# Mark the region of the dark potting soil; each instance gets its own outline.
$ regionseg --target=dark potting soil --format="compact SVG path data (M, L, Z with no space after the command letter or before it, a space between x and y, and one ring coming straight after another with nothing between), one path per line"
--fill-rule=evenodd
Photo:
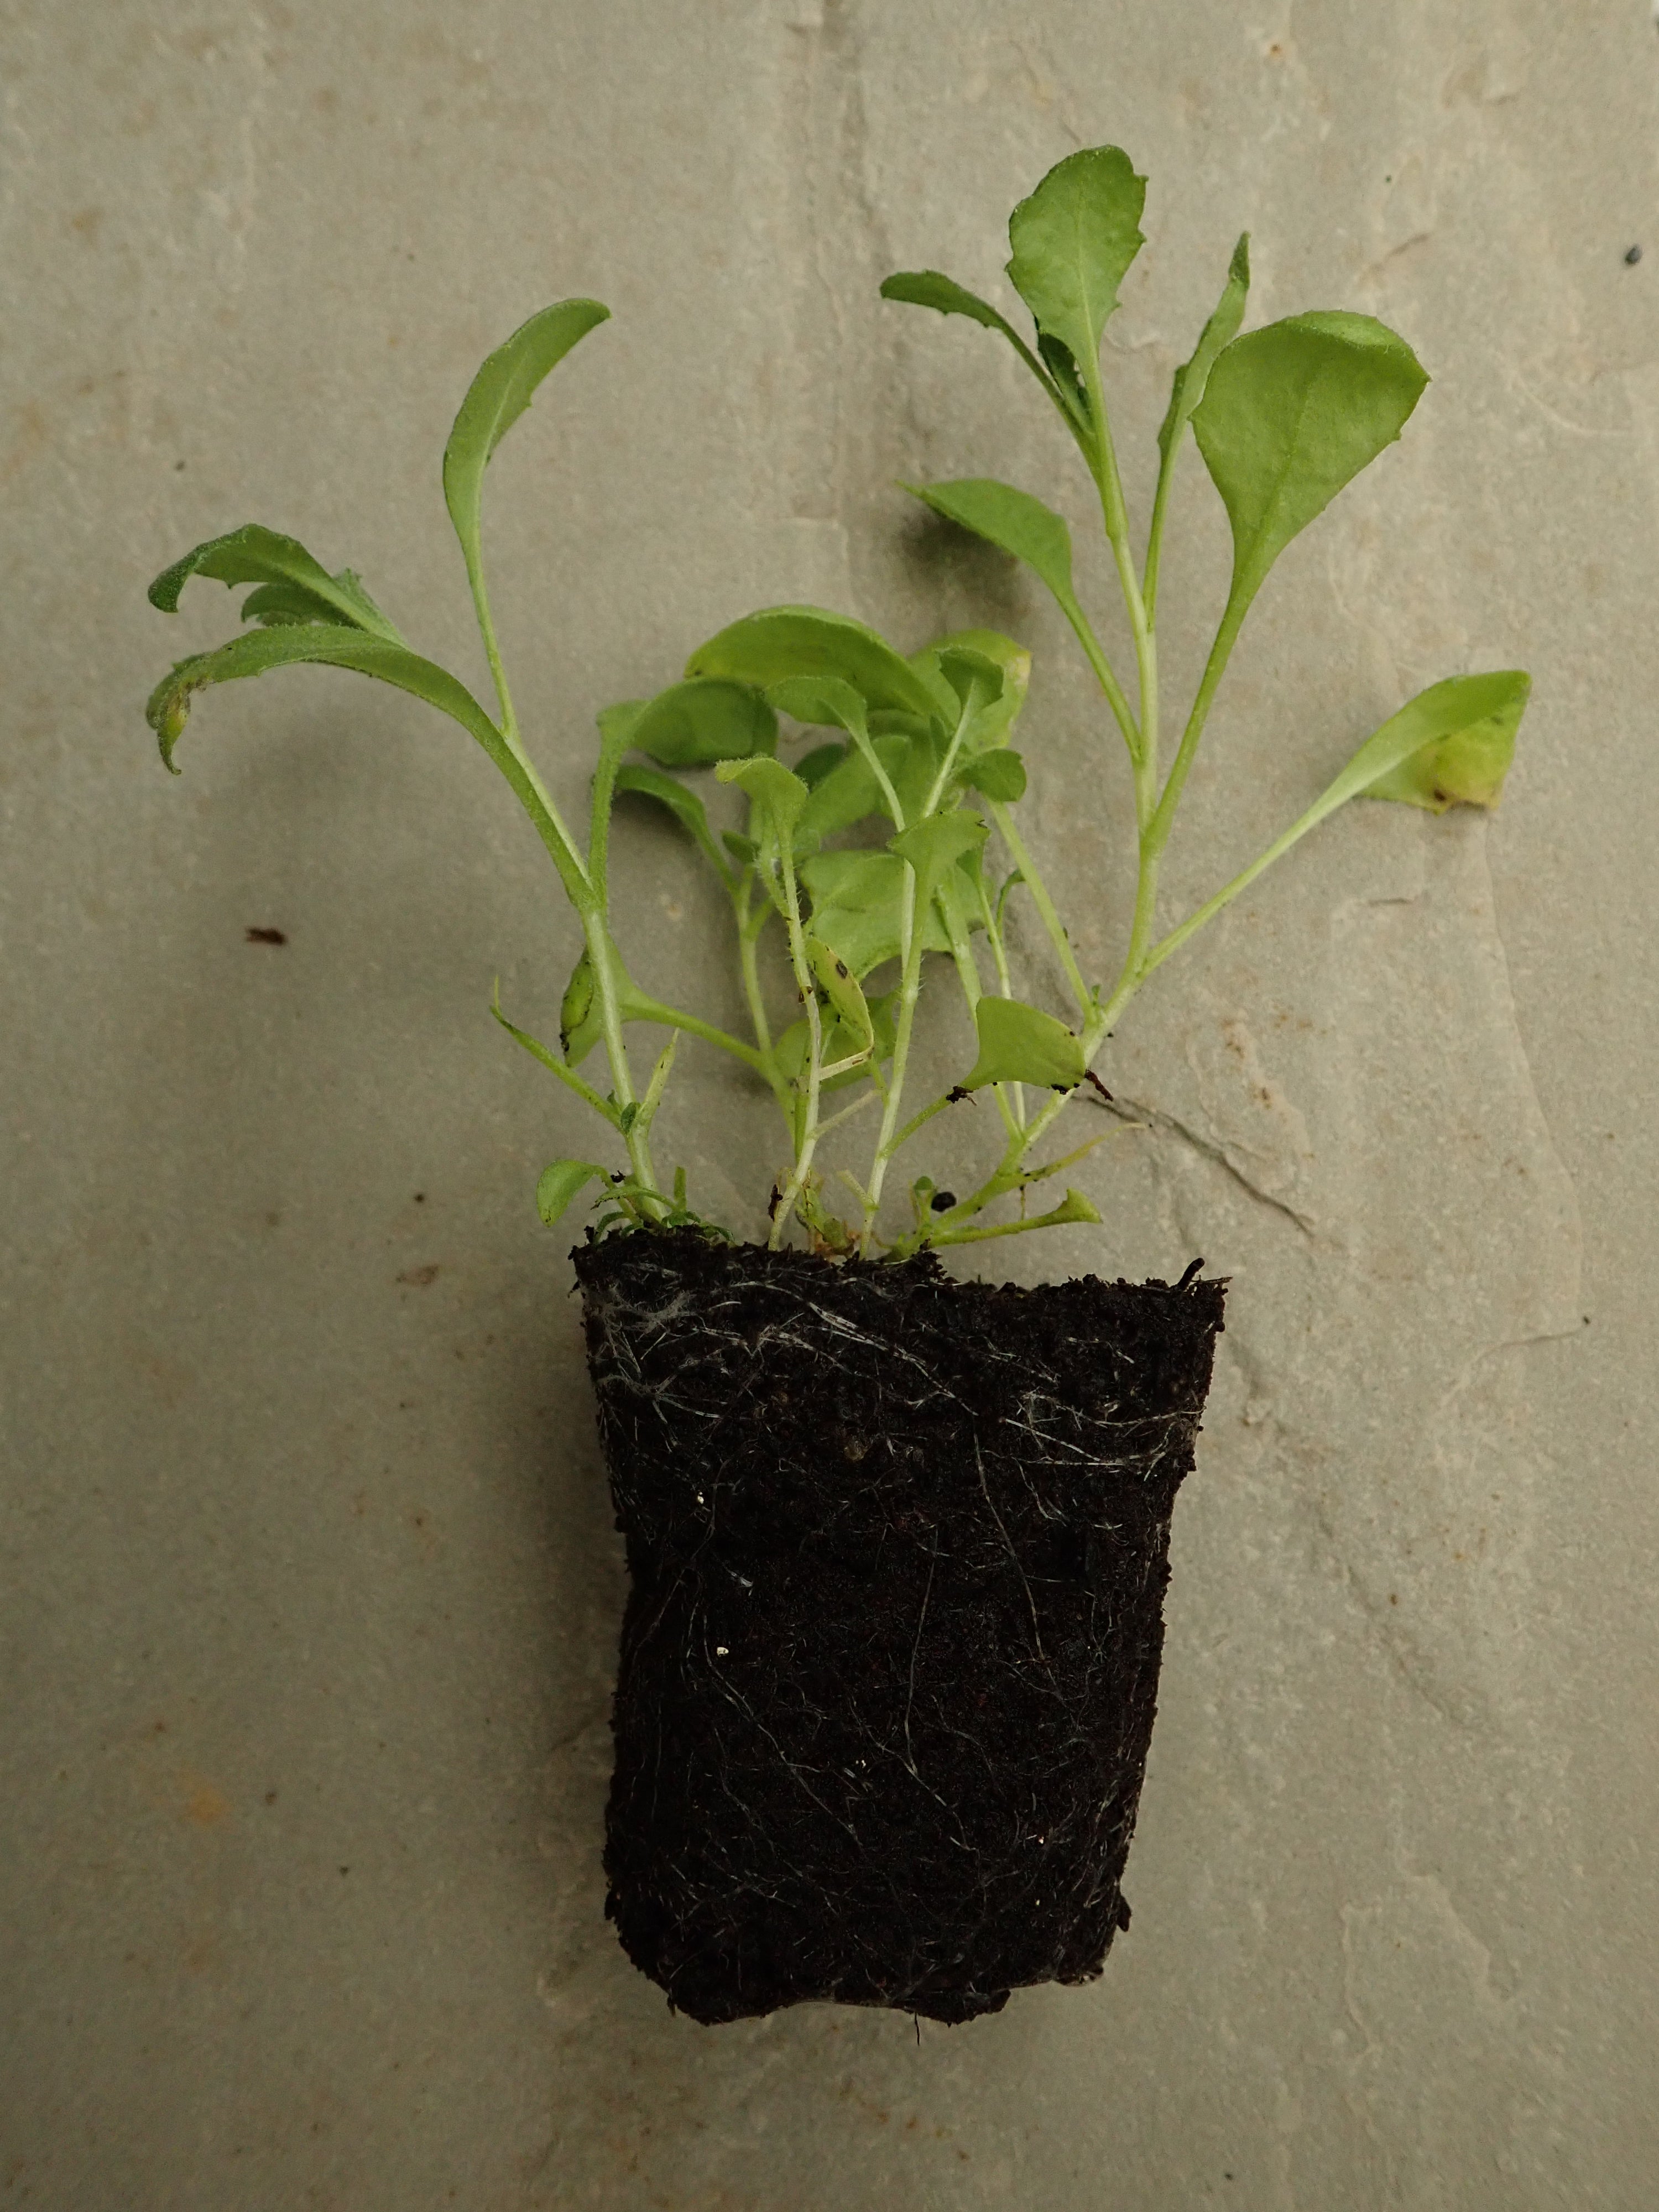
M629 1956L694 2019L713 2024L811 1999L892 2007L952 2023L1000 2008L1013 1986L1092 1979L1129 1911L1120 1891L1155 1709L1171 1509L1192 1456L1223 1312L1224 1282L1108 1284L1092 1278L1030 1290L951 1279L929 1255L905 1262L832 1264L805 1254L719 1244L684 1231L617 1236L575 1251L602 1439L631 1576L613 1717L616 1762L606 1825L607 1909Z

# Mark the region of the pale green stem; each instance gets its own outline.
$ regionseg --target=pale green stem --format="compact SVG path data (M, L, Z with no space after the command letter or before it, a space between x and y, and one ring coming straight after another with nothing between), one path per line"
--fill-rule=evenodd
M639 1018L659 1022L673 1030L692 1035L719 1048L764 1077L769 1072L763 1053L746 1044L738 1038L696 1016L659 1001L652 1001L653 1012Z
M1140 733L1133 711L1106 654L1078 601L1073 597L1059 602L1098 681L1125 740L1133 763L1139 760L1140 750Z
M809 1039L805 1121L799 1130L792 1173L774 1217L768 1249L777 1249L809 1173L819 1134L818 1120L823 1053L822 1027L816 989L806 954L790 841L787 832L777 839L787 905L786 915L791 962L804 1006Z
M752 869L745 869L739 893L733 893L733 902L738 930L742 982L757 1047L763 1054L770 1053L773 1041L760 980L757 956L758 940L769 915L767 906L753 909L754 876Z
M867 1090L854 1102L819 1123L817 1133L820 1141L832 1130L855 1116L878 1100L881 1094L872 1087ZM861 1200L864 1194L861 1186L856 1186ZM842 1170L842 1176L847 1180L846 1170Z
M901 909L902 932L904 951L890 1079L867 1188L866 1210L859 1245L860 1256L868 1257L874 1234L886 1170L891 1152L905 1077L915 1012L920 988L922 930L915 918L915 873L908 863Z
M600 1006L602 1030L612 1076L613 1095L619 1115L636 1101L620 1013L619 998L611 965L611 947L603 914L597 907L583 915L585 935ZM653 1193L656 1180L648 1143L648 1129L641 1129L638 1117L624 1138L635 1179ZM647 1212L652 1211L651 1201L646 1201Z
M1000 834L1018 870L1060 961L1081 1014L1087 1018L1095 1000L1085 981L1054 904L1013 823L1006 803L993 800L988 805Z
M945 1246L1004 1237L1054 1225L1057 1215L1063 1215L1062 1209L1055 1209L1049 1213L994 1225L971 1225L930 1235L926 1241L931 1246Z
M659 1109L675 1058L678 1035L671 1033L670 1040L659 1054L636 1119L635 1126L647 1133Z
M1011 974L1000 926L981 875L976 881L982 921L992 952L1001 997L1012 998ZM1015 1084L1006 1086L1010 1103L1014 1127L1023 1129L1026 1120L1024 1085ZM998 1086L1000 1094L1005 1086Z
M875 778L887 805L896 831L902 832L907 825L900 800L888 772L877 754L866 731L851 730L848 733Z
M1336 810L1321 801L1304 813L1248 866L1152 947L1141 962L1141 975L1146 977L1305 836Z
M1174 477L1175 465L1187 427L1185 418L1179 423L1167 451L1162 452L1149 528L1141 589L1148 624L1155 623L1157 596L1161 563L1161 551L1168 502Z
M1138 821L1144 831L1148 813L1149 777L1156 778L1159 749L1159 704L1156 644L1148 611L1143 599L1130 547L1127 512L1110 428L1098 356L1083 364L1097 429L1097 452L1093 471L1100 496L1103 526L1110 546L1134 641L1139 696L1139 744L1131 749L1135 763Z
M922 818L927 818L936 811L947 788L957 763L968 726L970 710L964 708L959 717L945 755L940 765L922 810Z
M1177 752L1155 811L1146 832L1159 854L1164 850L1190 768L1191 763L1253 595L1234 588L1222 616Z
M945 920L952 957L971 1019L983 994L981 981L953 885L945 885L936 896ZM1017 1087L999 1083L993 1087L1000 1115L1009 1135L1012 1136L1024 1123L1023 1103ZM894 1139L894 1151L900 1148L909 1134L908 1127ZM983 903L983 884L979 885Z
M951 1104L960 1102L953 1093L947 1093L934 1100L917 1113L894 1134L888 1149L895 1156L926 1123Z
M563 1060L532 1035L520 1028L501 1012L499 1003L499 978L491 1001L491 1014L526 1051L554 1074L606 1121L616 1127L619 1119L617 1109Z

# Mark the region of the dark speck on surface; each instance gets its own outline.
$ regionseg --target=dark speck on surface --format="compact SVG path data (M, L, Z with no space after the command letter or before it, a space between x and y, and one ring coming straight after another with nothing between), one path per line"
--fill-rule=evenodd
M1634 266L1642 260L1643 250L1639 244L1634 244L1628 248L1624 256L1624 260L1627 265Z
M288 941L286 933L278 928L251 926L246 929L246 939L248 943L279 946L286 945Z

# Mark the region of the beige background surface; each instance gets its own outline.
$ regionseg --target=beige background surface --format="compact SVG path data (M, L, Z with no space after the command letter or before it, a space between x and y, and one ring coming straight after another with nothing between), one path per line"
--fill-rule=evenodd
M0 2203L85 2208L1646 2207L1659 2169L1652 1444L1659 39L1646 0L12 0L4 8L3 744L7 1196L3 1955L0 1955ZM1136 1909L1104 1978L962 2030L811 2008L706 2032L670 2015L600 1917L598 1848L620 1575L561 1243L538 1226L530 1188L544 1158L583 1139L570 1103L489 1023L553 1021L574 939L532 837L486 763L435 717L357 679L306 671L210 700L170 783L138 720L165 660L229 628L229 600L197 586L171 625L146 607L144 583L194 540L246 518L356 567L420 644L481 680L436 459L481 353L532 307L592 291L617 319L562 372L501 456L489 505L498 612L540 760L568 797L581 791L592 714L669 678L697 637L749 605L823 599L877 620L907 645L971 618L1018 628L1036 649L1035 830L1097 966L1122 918L1125 790L1068 640L1035 591L917 522L891 479L995 473L1081 517L1068 455L982 333L882 307L888 268L938 264L1001 295L1000 227L1013 198L1079 144L1116 140L1151 173L1147 246L1108 350L1131 489L1236 232L1255 234L1254 320L1307 306L1372 311L1410 335L1436 380L1404 443L1284 559L1237 662L1171 871L1170 910L1213 884L1294 810L1397 701L1439 674L1522 660L1534 670L1534 712L1501 815L1436 821L1374 806L1340 820L1136 1009L1111 1049L1148 1130L1091 1172L1108 1224L1018 1264L1167 1273L1200 1252L1236 1279L1199 1472L1177 1519L1164 1695L1128 1887ZM750 1227L772 1142L758 1109L708 1060L686 1054L669 1149ZM646 825L626 835L628 878L670 989L689 989L711 909L688 861ZM1189 684L1224 570L1225 528L1194 456L1181 478L1166 651Z

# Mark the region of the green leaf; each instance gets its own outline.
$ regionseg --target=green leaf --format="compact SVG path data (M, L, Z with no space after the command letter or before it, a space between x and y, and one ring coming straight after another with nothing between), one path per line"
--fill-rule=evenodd
M976 534L1027 563L1044 583L1074 626L1085 621L1073 586L1073 550L1068 526L1063 519L1032 495L994 479L973 478L904 487L945 519Z
M994 663L1001 674L999 695L978 706L963 740L967 750L976 751L1003 744L1024 708L1030 680L1032 658L1029 650L1005 635L987 629L978 629L952 633L912 658L912 665L920 670L936 668L943 674L957 655L968 655ZM970 659L953 663L959 667L974 665Z
M1316 805L1320 818L1354 795L1400 801L1438 813L1460 802L1495 808L1512 758L1516 733L1530 696L1530 677L1520 670L1446 678L1416 696L1364 744Z
M615 785L618 793L630 793L647 798L670 811L694 838L724 880L730 880L730 872L710 830L703 800L681 783L657 769L630 763L620 767Z
M1221 300L1207 320L1192 356L1175 372L1168 410L1158 435L1158 446L1166 463L1180 439L1183 428L1203 397L1212 368L1222 349L1235 337L1242 323L1249 285L1249 233L1242 234L1235 247Z
M766 697L769 706L808 726L836 726L856 738L868 736L866 701L850 684L836 676L809 675L792 677L769 687Z
M1060 401L1063 416L1079 431L1088 432L1091 428L1091 402L1078 363L1069 349L1047 332L1038 332L1038 350Z
M1100 1225L1103 1218L1090 1200L1074 1188L1067 1188L1061 1203L1042 1218L1042 1226L1053 1226L1071 1224Z
M867 1079L870 1058L891 1054L892 1044L890 1023L884 1044L878 1036L872 1053L869 1038L861 1031L856 1034L836 1019L823 1024L821 1036L821 1066L834 1066L836 1062L863 1057L863 1064L823 1079L822 1087L825 1093L846 1088ZM804 1018L790 1024L775 1040L769 1060L775 1077L787 1085L801 1083L805 1077L811 1045L810 1028Z
M299 541L257 525L248 525L199 544L156 577L149 587L149 602L162 612L176 611L184 584L196 574L234 586L249 582L261 586L242 604L241 618L267 624L328 623L357 629L398 644L403 641L398 630L377 607L355 574L348 568L331 577Z
M795 677L837 677L851 685L869 708L893 708L931 718L949 711L949 708L876 631L852 618L808 606L783 606L757 611L731 625L697 649L687 665L687 676L723 676L766 690Z
M589 950L584 946L562 994L560 1016L560 1049L566 1060L573 1065L579 1064L603 1033L595 975Z
M585 945L572 971L561 1004L560 1046L565 1059L571 1066L578 1066L604 1035L603 1008L589 948ZM607 939L611 971L619 1018L624 1023L637 1021L662 1021L673 1012L641 990L633 980L613 939Z
M873 969L900 955L901 921L907 876L904 862L892 853L852 849L815 854L800 862L799 875L812 901L811 931L843 960L854 977L861 980ZM946 952L951 945L942 921L930 903L921 923L922 951Z
M501 744L501 732L465 686L446 671L413 653L407 647L332 622L290 625L244 633L216 650L181 659L154 690L146 708L146 719L159 738L163 761L172 769L173 750L187 721L194 693L210 685L256 676L279 666L305 663L346 667L392 684L442 709L496 757Z
M780 763L768 756L757 756L749 759L723 761L716 765L715 774L719 781L736 784L745 792L769 824L780 845L790 842L791 834L811 795L805 784Z
M976 718L1001 702L1005 672L999 660L973 647L955 642L930 648L923 657L950 686L959 703L960 713Z
M475 376L456 417L444 453L442 472L447 506L472 577L479 571L482 487L488 462L506 433L526 410L542 380L584 336L610 317L610 310L594 299L572 298L541 309L486 358Z
M930 308L944 315L958 314L1002 334L1024 354L1028 350L1017 331L994 307L951 278L936 270L895 272L884 280L878 290L883 299Z
M833 772L850 757L850 748L839 743L828 743L812 749L794 762L794 771L812 792Z
M1003 746L971 757L957 769L956 781L992 800L1005 803L1015 803L1024 796L1027 787L1027 774L1022 756L1009 747Z
M1192 421L1200 448L1229 514L1234 543L1234 573L1230 606L1247 606L1280 552L1358 473L1398 437L1429 380L1407 343L1375 319L1344 311L1294 316L1237 338L1218 354Z
M971 1091L997 1082L1026 1083L1066 1091L1083 1082L1086 1066L1080 1041L1064 1024L1042 1011L1012 999L982 996L975 1009L979 1049L977 1060L960 1087Z
M889 849L914 869L917 880L916 903L918 913L928 909L938 885L949 870L969 853L982 846L988 835L986 825L972 815L960 811L929 816L915 823L890 841Z
M558 1159L545 1168L538 1179L536 1195L538 1212L544 1224L554 1226L586 1184L595 1182L610 1186L610 1171L595 1164L569 1159Z
M775 752L777 740L777 717L760 691L747 683L707 678L673 684L644 706L631 742L664 766L680 768L708 765L725 760Z
M1439 811L1459 801L1495 806L1531 690L1526 672L1511 670L1444 679L1416 696L1369 738L1316 802L1249 865L1159 942L1148 957L1146 972L1159 965L1304 836L1347 801L1361 796L1395 799Z
M1001 685L998 703L1012 707L1011 720L1023 709L1031 675L1032 658L1030 650L1010 636L988 629L975 628L947 634L926 650L926 654L945 657L955 653L970 654L994 663L1000 673ZM918 663L926 656L919 654L914 658Z
M873 749L888 773L906 822L915 824L922 814L937 778L945 750L945 741L933 726L918 734L908 735L896 732L873 741Z
M1146 180L1136 173L1127 155L1116 146L1084 149L1060 161L1012 213L1008 228L1012 254L1006 270L1043 334L1062 344L1084 372L1097 360L1104 326L1117 303L1119 285L1145 240L1139 227Z
M859 750L851 748L810 787L811 795L798 823L799 833L823 839L838 833L873 815L886 813L886 799L869 760ZM881 740L884 750L890 745L890 740Z
M873 1042L874 1029L867 1002L859 982L842 957L812 931L805 939L806 954L812 974L827 997L839 1024L860 1042L854 1049L863 1049ZM839 1055L825 1054L826 1063Z

